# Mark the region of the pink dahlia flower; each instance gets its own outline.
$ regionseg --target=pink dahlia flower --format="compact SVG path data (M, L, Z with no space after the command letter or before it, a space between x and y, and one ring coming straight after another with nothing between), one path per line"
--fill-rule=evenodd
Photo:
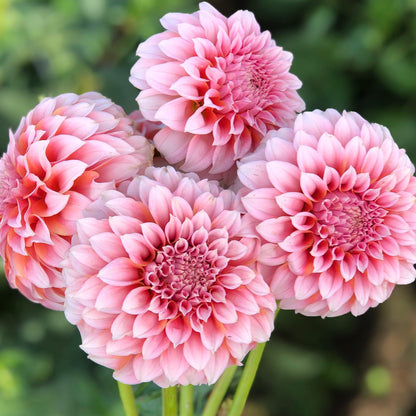
M10 142L7 151L0 160L0 254L4 259L6 276L11 286L17 289L31 300L52 309L63 309L64 284L61 274L60 263L70 244L70 238L75 230L75 220L81 217L81 210L103 190L144 170L151 163L152 148L144 137L137 135L123 110L108 99L94 91L79 96L74 94L65 94L52 98L46 98L24 117L15 133L10 132Z
M293 128L281 129L277 132L270 132L265 143L252 155L243 160L239 168L239 178L249 191L242 201L251 217L251 223L263 239L260 257L261 271L283 309L293 309L306 315L335 316L349 312L359 315L387 299L396 284L407 284L415 280L416 244L416 179L413 175L414 167L403 149L398 149L387 128L376 124L371 124L354 112L340 113L330 109L323 112L318 110L298 115Z
M115 370L114 377L121 382L131 384L153 381L163 387L178 384L214 383L227 366L240 363L246 353L258 343L267 341L272 330L276 303L269 287L252 266L259 249L258 239L240 236L242 219L238 200L233 192L221 189L213 182L199 181L197 175L177 173L172 167L148 168L145 176L139 176L123 187L124 192L107 191L86 210L86 217L78 221L78 232L74 237L63 271L67 285L65 314L68 320L79 327L82 338L82 347L92 360Z
M296 111L303 111L304 103L296 92L301 86L299 79L289 72L293 55L277 46L268 31L262 32L253 14L247 11L238 11L227 19L208 3L202 2L199 11L192 14L169 13L160 20L166 31L155 35L139 45L137 54L140 58L132 68L130 82L142 91L136 99L144 116L150 120L162 122L166 127L154 136L155 146L171 164L181 163L181 170L200 172L207 170L212 174L223 173L230 169L237 159L254 150L268 129L285 126L294 119Z

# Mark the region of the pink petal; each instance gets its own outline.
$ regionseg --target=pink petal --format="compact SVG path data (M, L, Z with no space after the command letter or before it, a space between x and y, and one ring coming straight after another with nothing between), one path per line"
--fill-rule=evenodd
M340 289L343 284L343 279L339 274L335 274L330 271L327 271L320 274L318 283L319 287L319 291L323 299L329 298Z
M169 381L175 384L179 377L188 369L189 365L184 355L183 346L181 345L176 348L170 347L163 352L160 358L160 364L162 368L164 373Z
M173 83L186 74L184 70L179 63L173 62L167 62L165 63L151 66L146 72L146 80L150 87L159 92L165 94L173 96L177 94L170 88Z
M226 303L217 303L213 304L213 313L215 318L220 322L224 324L229 324L233 323L237 321L238 317L237 313L233 304L229 302L224 302Z
M178 132L174 131L169 128L164 128L155 135L153 139L156 147L160 152L161 154L165 156L170 163L177 163L185 159L188 146L193 136L193 135L186 133Z
M300 193L296 192L286 192L286 193L276 196L276 201L282 210L289 215L295 215L301 212L308 211L312 208L312 204L310 200L304 195Z
M339 186L340 180L340 176L338 171L332 167L328 166L325 166L324 174L323 176L323 180L325 184L328 191L332 192L336 190Z
M168 127L174 130L179 131L184 131L187 120L194 114L195 108L192 100L181 97L171 100L157 107L157 110L154 116L156 120L160 121ZM146 116L144 112L142 113ZM142 109L142 106L139 107Z
M139 103L140 110L145 118L152 121L157 121L156 114L162 106L172 101L172 96L163 94L159 92L152 89L146 89L141 91L137 99L138 105Z
M156 378L163 374L163 370L159 361L160 360L154 359L148 360L144 359L139 356L135 356L133 360L133 368L135 376L139 382L148 382L158 379Z
M198 172L202 171L208 168L211 164L213 152L212 144L212 140L211 136L207 135L194 135L190 141L187 149L185 161L181 168L186 171L191 172L193 171Z
M188 58L192 56L193 53L192 48L192 44L189 40L178 37L173 37L173 38L162 40L158 45L160 49L165 55L178 61L184 61Z
M244 163L240 164L238 168L238 176L241 182L250 189L267 188L271 188L271 183L268 177L266 167L266 161L252 161L254 162Z
M327 192L327 188L325 182L317 175L313 173L308 173L302 172L300 178L300 184L302 191L306 197L313 201L318 201L322 199L326 196Z
M192 330L188 322L184 320L181 316L176 317L178 318L172 320L167 323L165 330L167 338L173 343L174 348L181 344L188 342L190 335L191 337Z
M272 137L266 142L265 151L265 158L267 161L278 160L284 161L293 164L295 164L297 160L297 153L294 147L292 142L279 137L282 133L284 129L280 129L278 132L276 137ZM287 131L291 131L288 128ZM273 135L274 133L268 133Z
M247 315L253 315L259 312L260 310L255 297L245 288L241 287L242 288L231 290L227 295L227 300L232 303L237 311Z
M169 220L171 211L171 203L173 195L167 188L159 185L155 185L150 191L149 196L149 201L148 205L151 213L157 224L161 227L165 226Z
M339 173L343 173L345 169L345 152L344 148L335 136L324 132L319 141L317 150L323 157L327 165L335 168Z
M322 177L323 174L326 167L326 164L322 156L318 151L313 148L309 146L301 145L297 152L297 163L301 171L304 172L313 173Z
M267 162L266 166L268 177L270 181L276 189L283 193L286 192L296 192L300 191L299 180L300 182L300 171L298 167L293 164L287 162L279 161L270 161L272 162Z
M114 340L110 340L106 345L106 353L110 355L117 356L126 356L140 354L142 349L141 346L141 342L136 339L132 337L125 336L123 339Z
M356 272L356 264L353 256L349 253L345 253L344 259L341 261L340 266L340 270L342 275L345 280L346 281L347 281L351 280L354 276Z
M306 299L314 295L318 290L318 279L314 276L300 276L296 278L294 287L295 295L296 299L301 300Z
M69 254L72 266L81 272L89 275L93 275L100 269L105 266L105 262L100 258L90 246L86 245L76 245L71 248Z
M151 312L145 312L145 313L136 317L133 326L133 336L136 338L146 338L157 335L161 333L163 329L163 322L159 321L157 315Z
M120 242L120 238L114 234L110 232L106 232L104 233L100 233L95 235L90 238L90 243L95 252L101 257L104 261L109 262L119 257L126 257L127 254Z
M212 352L216 352L223 342L225 334L225 327L213 318L209 318L204 325L201 334L201 340L204 347L208 350Z
M295 229L292 224L290 217L286 216L280 216L282 217L268 219L259 223L256 228L260 235L267 241L274 243L279 243L283 241L286 237L292 233Z
M363 306L365 306L368 302L371 290L371 287L369 283L365 277L361 275L359 275L355 277L354 282L354 293L359 303Z
M278 191L272 188L260 188L262 189L257 189L251 192L242 198L243 205L252 216L261 221L272 218L277 217L281 215L282 211L276 202L276 198L279 193Z
M144 341L141 353L142 352L143 360L153 360L159 358L161 355L170 345L169 340L165 333L163 332L159 334L148 338Z
M211 357L211 352L207 349L203 345L199 334L193 333L185 344L183 349L184 355L187 361L191 366L197 370L203 370L206 365Z
M267 243L262 245L260 253L258 257L258 261L266 265L272 266L276 266L284 263L287 257L287 253L283 250L276 244Z
M122 310L127 313L133 315L140 315L144 313L148 310L151 299L151 296L149 292L149 288L145 286L140 286L128 291L130 292L126 295L122 305Z
M383 161L383 156L381 151L379 148L373 147L366 153L363 164L361 168L363 172L368 172L372 180L378 179L383 169L384 164Z
M149 245L155 249L157 249L166 244L166 240L165 235L162 229L156 224L150 222L148 223L143 223L141 226L141 231L145 240Z
M340 191L345 192L351 190L354 186L356 182L357 178L357 173L355 169L351 166L341 175L340 179L340 183L339 187Z
M294 127L296 131L298 130L302 130L318 138L322 135L326 133L333 134L333 126L331 122L325 116L325 114L319 111L312 112L305 112L297 117Z
M237 322L232 324L227 324L226 327L227 335L227 339L239 343L245 344L249 344L252 340L250 319L247 315L239 314Z
M113 260L102 268L98 273L98 277L104 282L110 285L119 286L127 286L138 282L140 278L138 270L134 265L130 259L124 257L120 257Z
M214 125L217 120L217 116L216 116L211 108L200 107L187 119L184 131L189 133L202 135L210 133L213 131Z
M340 309L350 300L353 295L353 289L351 285L348 285L344 284L341 288L330 297L327 299L328 303L328 307L331 312L334 312L339 310Z
M105 286L99 293L96 299L95 306L96 309L101 312L116 314L120 313L122 305L126 296L129 292L129 289L125 287L109 286Z

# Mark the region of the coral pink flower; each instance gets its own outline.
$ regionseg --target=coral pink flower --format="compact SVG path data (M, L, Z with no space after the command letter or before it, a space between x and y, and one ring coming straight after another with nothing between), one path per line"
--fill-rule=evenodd
M160 385L214 383L227 366L240 363L245 354L259 342L265 342L272 332L276 302L268 286L252 266L259 249L259 239L240 236L241 222L240 202L232 191L222 190L214 182L200 181L195 174L180 174L171 167L152 168L129 183L122 183L123 192L107 191L85 211L86 217L78 221L78 230L64 264L63 273L67 284L65 313L68 320L79 327L83 341L82 346L92 360L115 370L114 377L121 382L131 384L153 381Z
M11 134L8 149L0 161L0 254L4 258L6 276L11 286L18 289L29 299L52 309L63 309L64 284L61 274L60 263L70 244L70 238L75 229L75 220L81 216L81 210L103 190L144 170L151 163L152 148L145 138L136 134L130 121L122 109L98 93L91 92L82 95L64 94L54 98L46 98L23 118L16 132Z
M335 316L349 312L358 315L386 300L396 284L408 284L415 279L415 271L413 265L416 261L416 179L413 175L414 167L403 149L399 149L386 128L377 124L370 124L354 112L344 112L341 116L336 110L331 110L306 112L297 117L293 127L269 133L267 140L255 153L244 160L239 167L239 178L251 191L242 200L251 217L251 222L264 241L259 258L262 272L283 309L293 309L306 315Z
M138 46L137 54L140 58L131 70L131 83L142 91L136 99L144 116L150 120L162 122L166 126L154 138L155 146L171 164L181 163L181 170L199 172L209 169L211 174L223 173L230 169L237 159L254 150L268 129L285 126L294 119L296 111L303 111L305 105L296 91L301 85L299 79L289 72L293 55L277 46L268 31L262 32L252 13L239 10L228 19L207 3L202 2L199 11L192 14L172 13L165 15L161 20L161 25L167 30L150 38Z

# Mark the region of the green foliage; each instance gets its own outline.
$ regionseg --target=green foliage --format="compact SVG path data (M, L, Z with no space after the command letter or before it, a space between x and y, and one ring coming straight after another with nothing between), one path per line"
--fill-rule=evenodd
M67 92L80 93L93 90L99 91L131 110L134 108L135 91L128 81L130 67L135 60L135 50L139 42L161 29L159 18L164 14L173 10L191 10L191 0L168 0L160 3L149 0L59 0L41 1L19 0L11 1L0 0L0 133L2 149L5 149L8 139L7 128L16 128L19 121L38 101L39 96L52 96Z
M153 383L144 383L136 387L135 395L138 399L137 401L139 413L144 416L162 415L162 397L161 390L158 386Z
M387 368L380 366L373 366L366 372L365 377L365 382L367 389L372 395L377 396L382 396L388 394L391 390L391 379L390 374Z

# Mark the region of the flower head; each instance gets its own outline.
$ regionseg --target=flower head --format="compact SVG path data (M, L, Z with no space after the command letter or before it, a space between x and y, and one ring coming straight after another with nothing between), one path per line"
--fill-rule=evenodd
M317 110L298 115L293 128L281 129L277 132L270 132L265 142L255 153L244 160L239 167L239 178L249 190L242 201L263 241L259 260L262 264L261 270L283 309L293 309L306 315L335 316L349 312L358 315L386 300L396 284L407 284L415 279L415 271L413 265L416 261L416 179L413 175L414 167L403 149L399 149L386 128L377 124L371 124L354 112L340 114L330 109L324 112Z
M304 110L304 104L296 91L301 85L299 79L289 72L293 55L277 46L268 31L262 32L252 13L239 10L228 19L207 3L202 2L199 11L192 14L172 13L166 15L160 20L166 31L155 35L138 46L137 54L140 58L132 68L130 82L141 90L137 101L144 116L150 120L162 122L166 126L154 138L155 146L171 164L181 163L181 170L200 172L209 169L210 174L223 173L230 169L237 159L254 150L268 129L285 126L295 118L295 112Z
M240 363L245 354L259 342L266 342L272 330L276 302L268 286L254 269L253 264L259 248L258 239L240 236L242 218L238 200L233 192L220 189L214 182L200 181L196 175L178 173L172 167L147 168L146 175L137 177L119 188L124 191L107 191L86 210L86 216L78 221L78 230L64 264L63 272L67 285L65 314L68 320L79 327L83 341L82 346L91 359L115 370L114 377L124 383L134 384L142 382L153 381L160 385L214 383L227 366Z
M91 92L81 95L65 94L52 98L46 98L24 117L15 133L10 133L10 142L7 151L0 160L0 254L4 258L6 276L11 286L18 289L31 300L52 309L63 309L64 284L61 274L60 263L69 245L71 236L75 230L75 220L81 216L81 210L102 191L144 170L151 163L152 149L148 141L136 133L123 110L98 93Z

